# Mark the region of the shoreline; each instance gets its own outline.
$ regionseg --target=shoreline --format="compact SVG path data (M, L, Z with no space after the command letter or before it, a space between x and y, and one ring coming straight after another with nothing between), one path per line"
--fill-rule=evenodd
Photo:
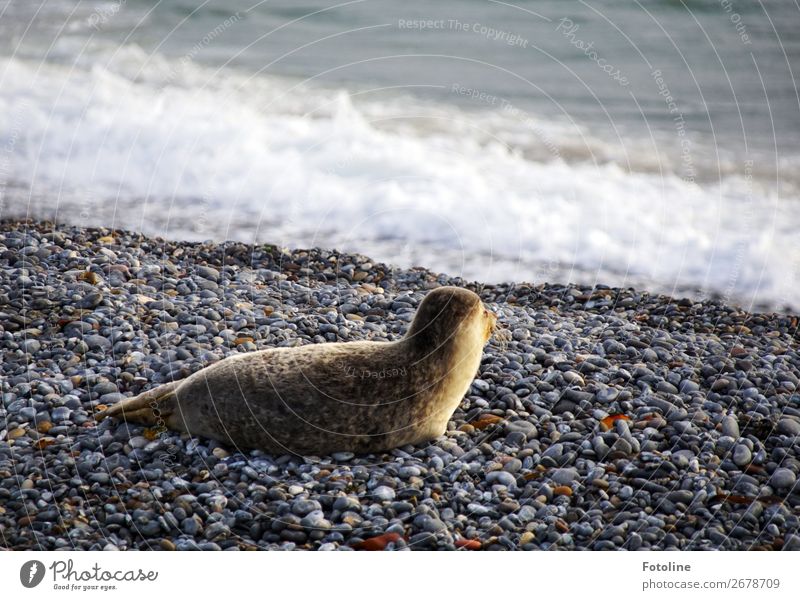
M454 276L449 274L463 270L465 257L458 251L442 247L425 247L428 259L439 264L420 266L421 261L408 257L408 244L398 243L395 238L366 240L356 248L350 248L351 240L338 240L323 236L314 244L300 247L281 243L281 239L269 239L262 233L271 229L271 223L259 223L255 229L241 221L223 229L216 229L204 221L199 232L179 224L180 219L171 214L166 223L150 214L140 220L141 235L170 242L191 244L211 242L220 245L242 244L253 247L274 246L292 251L326 248L346 254L368 257L373 263L384 263L393 270L425 270L462 281L494 286L509 285L531 285L525 281L571 281L565 287L592 288L594 283L603 282L600 288L631 289L666 298L687 298L697 302L711 302L731 305L751 313L776 313L786 315L800 315L800 306L785 296L779 297L756 295L751 291L734 289L730 280L723 285L713 286L675 280L657 280L640 273L613 269L609 266L598 268L575 263L521 258L512 267L507 256L487 270L485 266L494 260L491 253L479 252L467 259L483 266ZM35 222L49 222L64 212L63 207L55 211L49 207L46 196L36 199L20 200L28 205L28 210L17 213L10 209L0 223L26 221L26 215L32 213L41 215ZM91 218L83 211L77 219L64 219L57 224L61 229L71 227L117 229L102 224L121 218L119 213L99 207L92 207L93 212ZM178 204L171 208L179 214L193 209L191 203L177 200ZM407 266L392 264L393 260L406 260ZM520 272L528 274L520 279L513 275ZM126 206L122 213L130 212L130 207ZM277 237L287 239L285 233Z
M286 251L270 245L165 241L117 230L3 220L0 224L0 332L2 360L0 434L0 546L13 549L349 549L381 544L400 549L800 549L800 419L798 317L777 313L750 313L714 301L696 302L629 289L547 284L479 284L418 268L395 269L360 255L320 249ZM191 373L229 354L282 345L401 337L425 291L442 284L473 289L497 312L504 329L486 346L480 372L450 422L447 435L430 444L366 456L299 457L237 452L204 439L92 419L97 407Z

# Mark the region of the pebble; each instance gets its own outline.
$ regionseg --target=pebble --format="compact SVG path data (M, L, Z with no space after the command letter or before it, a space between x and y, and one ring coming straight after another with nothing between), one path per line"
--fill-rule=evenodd
M735 417L730 415L726 415L721 422L721 428L722 434L730 437L735 439L739 439L740 432L738 423Z
M41 348L41 344L38 340L34 339L27 339L22 341L20 345L21 350L27 354L32 355L37 353Z
M510 473L506 471L491 471L486 476L486 483L503 485L507 487L516 487L516 478Z
M608 403L614 401L618 397L619 393L618 389L608 387L598 390L596 394L596 398L599 402L604 403Z
M793 488L796 482L796 476L794 472L787 468L778 468L773 473L770 479L770 484L775 487L782 490Z
M778 433L792 437L796 437L800 436L800 421L786 418L782 419L778 422L777 429Z
M555 484L560 485L568 485L578 478L579 474L578 474L577 470L569 468L560 468L556 469L552 475L552 479Z
M528 421L519 420L506 423L506 430L510 433L519 433L524 434L526 438L533 438L537 437L537 431L536 426Z
M299 499L292 502L291 509L293 513L300 516L304 516L312 512L321 510L321 506L318 501L309 499Z
M746 445L742 444L738 444L734 447L733 454L733 463L740 467L743 467L750 463L752 459L752 452Z
M378 500L386 502L394 500L396 496L395 490L387 486L378 486L373 490L372 495Z
M678 503L682 503L688 505L693 501L694 495L692 491L686 490L675 490L668 493L667 498L672 502Z

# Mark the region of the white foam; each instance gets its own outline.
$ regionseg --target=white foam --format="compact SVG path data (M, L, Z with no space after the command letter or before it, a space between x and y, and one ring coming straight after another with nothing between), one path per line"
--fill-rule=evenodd
M427 108L398 101L354 104L345 92L303 87L289 81L227 72L224 78L216 72L127 50L109 67L33 65L12 58L0 62L0 148L4 148L9 179L58 205L58 218L68 221L115 220L104 224L179 237L260 240L295 246L335 243L357 251L371 250L378 259L403 261L403 255L427 266L486 281L532 280L555 275L603 283L651 283L660 290L693 287L720 292L745 303L754 300L800 306L800 249L796 200L781 199L752 180L729 177L716 186L687 183L672 173L631 173L615 161L572 161L562 154L534 159L492 140L514 132L508 120L491 112L475 115L446 107ZM537 133L564 147L582 148L579 135L563 126L543 123ZM533 270L534 265L559 265L549 271ZM647 159L661 167L656 153Z

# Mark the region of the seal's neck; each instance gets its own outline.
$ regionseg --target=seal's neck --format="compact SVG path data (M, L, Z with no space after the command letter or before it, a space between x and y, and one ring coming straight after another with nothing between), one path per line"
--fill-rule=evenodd
M414 333L412 329L409 333L397 343L402 346L409 356L413 357L413 361L421 365L434 364L439 364L444 365L452 362L459 353L459 343L456 335L448 339L442 341L434 340L432 336L427 335L423 332Z
M409 334L399 342L412 358L419 372L425 372L427 380L448 390L462 390L460 398L467 390L479 367L483 349L482 340L467 334L467 332L455 330L450 337L434 341L429 336Z

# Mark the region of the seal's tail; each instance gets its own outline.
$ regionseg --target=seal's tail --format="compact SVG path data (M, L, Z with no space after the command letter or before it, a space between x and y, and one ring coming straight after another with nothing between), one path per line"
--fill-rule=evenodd
M130 422L153 426L163 422L172 412L174 403L166 401L172 398L181 381L174 381L146 391L134 397L123 400L96 414L95 417L98 422L108 417L112 417Z

